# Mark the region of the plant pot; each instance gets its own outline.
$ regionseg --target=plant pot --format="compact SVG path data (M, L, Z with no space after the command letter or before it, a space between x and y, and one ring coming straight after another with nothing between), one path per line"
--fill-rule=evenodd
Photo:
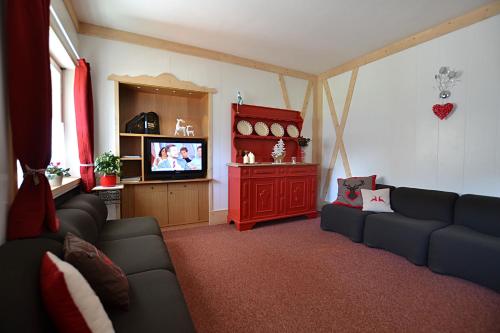
M100 182L101 186L106 187L112 187L116 186L116 180L117 182L116 175L104 175L100 178Z
M47 177L49 184L51 188L53 187L57 187L62 185L63 178L62 174L61 176L53 174L48 174Z

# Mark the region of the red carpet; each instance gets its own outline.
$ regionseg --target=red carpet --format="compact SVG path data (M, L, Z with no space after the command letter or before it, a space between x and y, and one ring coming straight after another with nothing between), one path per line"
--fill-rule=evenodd
M198 332L441 332L500 332L500 294L461 279L435 274L425 267L417 267L401 257L355 243L337 234L319 230L319 219L259 225L252 231L238 232L232 224L164 232L189 309Z

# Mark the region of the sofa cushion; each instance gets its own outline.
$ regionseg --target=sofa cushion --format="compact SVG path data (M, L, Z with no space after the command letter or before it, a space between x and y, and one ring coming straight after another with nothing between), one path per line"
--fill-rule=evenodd
M40 282L43 302L47 311L58 329L58 332L64 333L79 332L106 333L113 332L113 326L99 299L88 283L78 270L70 264L62 260L48 250L42 258L42 262L40 270Z
M119 307L123 309L127 309L129 302L129 287L127 278L122 269L115 264L104 254L93 245L75 236L71 232L66 235L63 249L64 251L64 260L74 266L84 277L103 303Z
M380 213L367 216L365 221L364 236L364 243L371 247L381 248L402 256L417 265L425 265L427 261L428 247L430 234L436 230L444 227L448 224L441 221L431 220L423 220L411 218L395 213Z
M62 243L63 243L67 233L70 232L89 243L96 244L98 239L98 230L95 222L91 215L90 215L85 211L78 209L58 209L56 213L60 221L60 227L58 231L54 233L46 231L39 237L54 239Z
M98 243L98 248L102 250L113 262L123 269L126 275L157 269L166 269L173 272L174 268L166 248L164 241L161 237L154 235L146 235L137 237L108 241L103 241Z
M94 220L97 224L99 231L102 227L102 226L106 221L108 214L107 208L105 204L98 196L91 194L79 194L61 205L60 209L80 209L85 211L92 216Z
M182 332L184 333L195 332L191 318L181 290L174 274L165 270L152 270L150 271L134 274L128 276L130 287L130 303L129 310L126 312L115 309L108 309L108 313L113 323L114 327L117 333L156 332Z
M403 187L399 187L392 191L391 198L391 205L393 210L398 213L415 219L436 220L448 223L453 223L454 205L458 197L456 193L431 190L420 189Z
M500 293L500 238L481 233L461 225L452 225L436 231L431 235L429 253L429 266L432 271L443 274L451 275L472 281L492 289Z
M496 237L500 237L500 198L476 195L472 195L463 195L457 200L455 208L455 224L465 226L477 231Z
M323 207L321 213L321 223L320 225L323 230L332 231L339 233L349 238L355 242L363 242L363 233L365 220L366 216L372 214L372 212L366 212L358 209L332 204L328 204Z
M137 217L135 218L130 218L115 220L109 220L104 224L99 236L99 241L114 240L149 235L153 235L162 236L161 231L155 217Z
M1 297L0 306L0 332L30 332L34 333L43 332L57 332L43 305L40 290L40 275L41 259L48 250L58 256L62 256L62 243L49 239L38 238L36 239L28 239L9 241L0 247L0 263L1 267L0 282L0 293Z

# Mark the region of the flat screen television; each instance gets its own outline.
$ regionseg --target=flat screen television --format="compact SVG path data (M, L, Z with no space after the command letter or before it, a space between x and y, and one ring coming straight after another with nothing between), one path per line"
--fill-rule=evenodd
M169 180L182 179L205 178L207 173L207 145L205 139L180 137L168 138L144 137L144 160L145 180Z

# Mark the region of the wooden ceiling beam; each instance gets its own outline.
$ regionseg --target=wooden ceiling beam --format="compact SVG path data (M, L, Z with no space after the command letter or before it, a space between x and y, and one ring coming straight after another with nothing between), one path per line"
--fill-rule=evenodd
M436 38L446 34L460 29L481 21L493 16L500 14L500 0L496 0L491 3L476 9L466 14L447 21L428 29L398 41L376 50L356 58L336 67L319 74L320 79L326 79L335 76L396 53Z
M81 22L79 24L81 34L93 36L111 40L115 40L169 51L233 64L251 68L307 80L314 79L316 75L275 65L212 50L202 48L189 45L129 32Z

